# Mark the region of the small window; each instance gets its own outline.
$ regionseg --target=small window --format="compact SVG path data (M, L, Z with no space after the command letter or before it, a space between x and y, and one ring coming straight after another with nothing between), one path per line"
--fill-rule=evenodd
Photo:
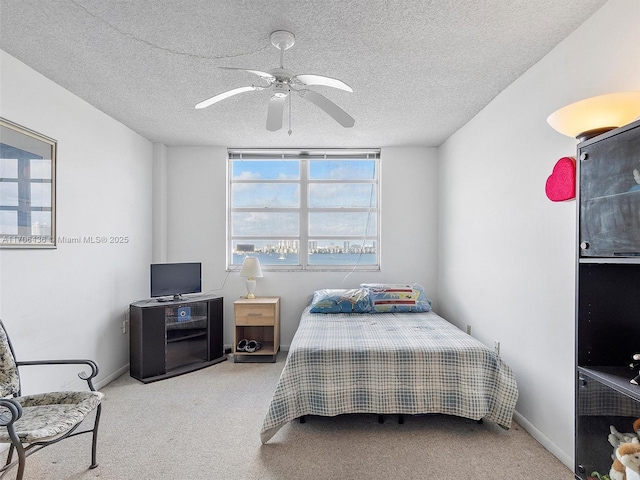
M228 264L230 269L238 268L248 254L258 257L262 266L267 269L304 270L379 270L379 234L379 150L283 151L229 150Z

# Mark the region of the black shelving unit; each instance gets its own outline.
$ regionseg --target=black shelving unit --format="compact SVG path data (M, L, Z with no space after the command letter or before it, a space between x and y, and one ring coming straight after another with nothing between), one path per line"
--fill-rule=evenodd
M638 121L578 144L579 185L578 202L578 233L579 243L577 264L576 321L576 410L575 433L575 477L585 480L594 472L608 475L613 461L614 449L608 438L612 426L620 432L631 432L634 420L640 417L640 387L629 382L639 371L630 367L633 353L640 353L640 187L634 175L634 168L640 170L640 123Z
M189 372L215 364L225 360L223 344L223 297L199 296L187 299L162 302L155 300L136 302L130 305L130 376L146 383L155 381Z

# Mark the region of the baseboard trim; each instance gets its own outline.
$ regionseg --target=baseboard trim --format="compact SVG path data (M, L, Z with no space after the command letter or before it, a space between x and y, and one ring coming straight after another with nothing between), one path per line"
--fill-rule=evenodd
M562 450L553 442L522 415L519 412L515 411L513 416L515 421L537 441L573 472L575 464L573 457Z
M128 363L122 367L109 375L95 382L95 388L98 390L105 386L125 373L129 371L129 363Z

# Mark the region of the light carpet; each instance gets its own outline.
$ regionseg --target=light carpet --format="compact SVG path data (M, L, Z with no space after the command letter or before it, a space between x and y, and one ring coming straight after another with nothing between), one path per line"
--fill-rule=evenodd
M144 385L125 374L100 390L105 393L98 443L98 467L90 471L90 435L82 435L49 447L28 458L25 479L67 480L100 478L106 480L213 479L246 480L416 478L421 479L574 480L572 472L515 423L507 432L488 420L482 424L466 419L438 415L406 416L404 424L398 424L396 416L387 416L381 425L376 415L353 415L330 418L309 417L304 425L296 421L285 426L265 445L260 444L259 431L284 363L285 355L281 352L276 363L233 363L231 354L228 361L188 374ZM15 477L15 468L7 478Z

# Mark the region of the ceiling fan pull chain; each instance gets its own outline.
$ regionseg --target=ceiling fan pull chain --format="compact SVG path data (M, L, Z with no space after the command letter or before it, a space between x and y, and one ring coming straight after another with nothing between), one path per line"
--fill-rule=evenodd
M289 111L288 120L289 126L288 133L289 137L292 133L291 122L291 106L292 98L291 100L292 95L290 93L289 96Z

